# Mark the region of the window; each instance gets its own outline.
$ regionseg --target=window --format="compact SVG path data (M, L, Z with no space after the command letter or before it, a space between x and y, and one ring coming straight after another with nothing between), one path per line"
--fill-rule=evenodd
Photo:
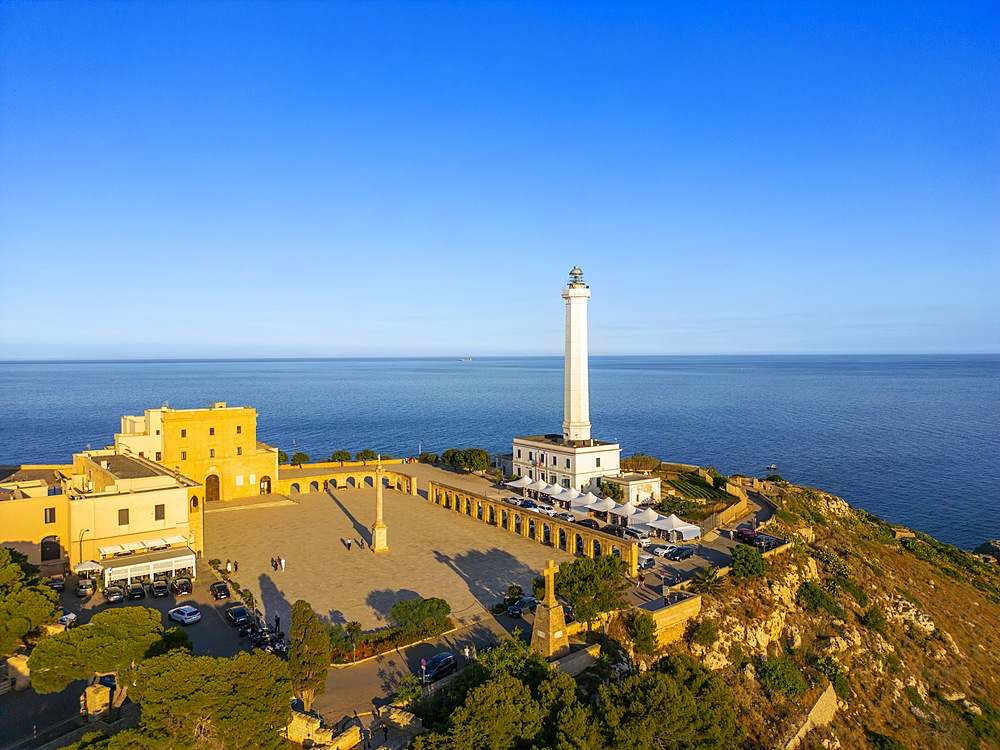
M244 476L240 475L236 477L236 486L243 486L244 482Z
M214 436L215 434L215 429L214 427L210 427L209 433L210 431L210 436Z
M566 466L564 467L568 469L570 468L570 460L568 457L565 462Z
M182 429L181 432L181 437L186 439L187 433L186 429Z
M599 468L601 467L601 459L602 458L598 457L596 459L596 467Z
M210 455L209 456L210 458L214 458L215 456L215 449L210 449L209 453Z
M182 451L181 454L181 460L186 460L187 458L186 451Z
M552 456L551 461L552 465L555 466L557 465L558 461L558 457L556 456Z
M521 451L519 448L517 451L517 458L521 458Z
M156 521L165 521L165 504L157 504L154 509Z
M528 477L529 479L533 479L533 471L529 469L528 473Z
M236 428L236 434L241 434L242 432L242 427L241 425L237 425Z
M158 462L162 460L162 453L158 451L155 454L155 460Z
M155 432L155 436L156 434L157 436L161 434L159 429L158 428Z
M242 447L237 447L236 452L237 456L242 455Z
M49 508L44 508L44 524L51 524L55 523L56 519L56 509L53 507Z
M249 481L250 485L255 485L256 483L256 476L252 473L249 477Z
M529 451L528 456L528 460L530 461L534 460L533 457L533 452Z
M557 479L556 475L552 474L551 476L550 474L550 484L556 484L557 480Z
M129 525L129 509L119 509L118 514L118 525L121 526Z
M562 486L567 489L569 489L570 485L570 481L567 477L562 480Z
M544 454L540 454L539 457L539 463L543 465L544 465L545 461L545 457Z
M140 451L139 454L140 459L145 457L144 452Z

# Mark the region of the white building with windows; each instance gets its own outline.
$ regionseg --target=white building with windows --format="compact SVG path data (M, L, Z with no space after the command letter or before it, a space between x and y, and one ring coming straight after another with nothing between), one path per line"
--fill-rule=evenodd
M620 444L591 439L591 424L589 418L589 404L587 307L591 293L578 266L570 272L569 284L561 293L566 305L565 362L564 377L564 418L562 434L549 434L514 438L511 460L514 474L577 490L598 489L600 477L620 474Z

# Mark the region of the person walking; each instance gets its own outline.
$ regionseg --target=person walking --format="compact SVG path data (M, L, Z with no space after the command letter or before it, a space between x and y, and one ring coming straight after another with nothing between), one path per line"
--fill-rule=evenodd
M227 574L231 574L233 571L232 562L228 559L227 558L226 565L226 570Z
M468 646L465 646L464 651L465 662L467 666L470 662L470 650Z
M352 544L353 540L352 538L347 538L346 543L348 552L349 551L351 551Z
M645 576L641 571L638 575L637 582L637 587L641 587L644 586L645 582Z
M679 572L677 572L676 577L676 583L679 584L681 583L681 573Z
M233 562L233 572L237 574L238 574L238 563L235 559Z
M359 549L363 551L364 549L364 542L363 537L362 539L358 539L358 543Z
M388 740L389 729L387 723L383 722L381 726L383 733L384 738L384 742L387 742Z
M274 619L274 624L275 630L276 632L280 632L280 616L277 614L275 614Z
M284 558L279 558L280 566L282 573L283 571L284 573L285 569L286 562Z

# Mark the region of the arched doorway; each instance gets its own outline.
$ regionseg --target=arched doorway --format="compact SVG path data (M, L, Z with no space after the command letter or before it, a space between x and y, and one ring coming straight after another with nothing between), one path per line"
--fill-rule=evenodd
M593 556L598 557L602 554L600 541L594 539L593 546Z
M319 485L317 481L314 481L310 483L309 488L310 492L318 492L319 490Z
M207 475L205 482L205 498L207 502L219 501L221 499L220 494L220 479L218 475Z
M191 507L192 511L196 511L199 505L199 499L196 495L191 498Z
M58 536L47 536L41 541L40 548L40 558L42 562L52 561L61 559L62 555L60 542Z
M300 492L300 487L298 483L293 483L290 487L290 493L293 494L299 494Z
M559 549L563 550L567 550L567 535L565 529L559 528Z
M536 525L534 519L529 519L528 524L528 537L532 539L536 539Z
M268 476L263 476L260 481L260 494L270 494L271 490L271 478Z

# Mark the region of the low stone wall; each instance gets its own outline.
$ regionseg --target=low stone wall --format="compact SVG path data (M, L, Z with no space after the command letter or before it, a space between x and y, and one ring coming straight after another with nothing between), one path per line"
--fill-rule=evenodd
M305 713L293 710L291 722L287 726L283 734L290 740L298 744L302 745L308 742L319 745L329 745L333 739L333 732L329 729L323 727L320 719Z
M35 746L34 750L58 750L79 741L86 734L97 731L101 731L110 736L126 729L132 728L138 725L140 718L140 705L129 703L122 706L120 710L119 719L113 722L108 722L101 720L91 722L76 728L59 738L42 745Z
M304 463L300 465L294 464L283 464L279 467L291 468L314 469L339 468L371 467L373 468L377 465L377 460L370 460L368 461L335 461L313 462ZM407 463L407 459L382 459L381 463L383 466L392 465L399 465Z
M751 512L751 506L745 494L741 491L742 497L735 503L718 513L719 519L719 526L726 526L733 521L746 515Z
M552 663L552 667L573 677L575 677L594 664L601 651L600 644L589 644L586 648L571 653Z
M837 711L837 699L832 685L828 685L816 702L803 723L796 732L784 745L785 750L793 750L797 748L806 735L813 729L820 726L825 726L831 723Z
M680 601L650 612L656 624L657 641L661 647L683 639L689 621L699 615L702 605L701 595L689 595Z

